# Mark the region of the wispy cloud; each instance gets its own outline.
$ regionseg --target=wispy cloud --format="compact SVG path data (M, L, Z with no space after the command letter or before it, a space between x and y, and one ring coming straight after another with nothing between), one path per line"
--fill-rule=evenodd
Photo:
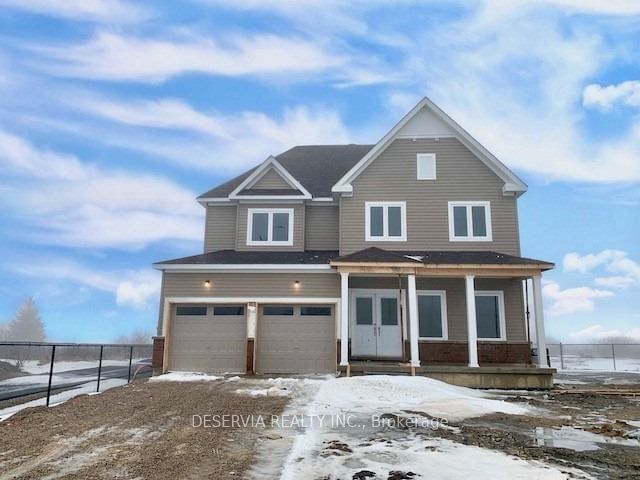
M591 253L584 255L574 252L566 254L563 260L563 268L565 272L576 272L582 274L587 274L595 271L599 271L600 275L594 279L595 284L601 286L609 288L625 288L634 285L640 285L640 264L629 257L627 252L609 249L596 253Z
M118 23L128 23L140 21L151 16L151 9L122 0L66 0L62 1L36 0L0 0L0 6L54 17L83 21Z
M133 174L108 170L80 162L77 158L38 148L26 140L0 130L0 146L0 168L9 166L9 174L15 181L2 191L7 204L12 204L16 220L27 223L30 227L28 236L33 241L70 246L124 248L139 248L152 243L164 240L200 241L202 237L202 210L195 202L193 193L162 177L146 174Z
M270 34L244 36L230 35L221 40L204 37L171 38L163 37L155 38L134 36L101 31L85 43L32 48L48 59L43 65L52 74L72 77L120 81L124 80L154 83L162 82L171 77L189 73L202 73L212 75L234 76L269 75L281 77L295 74L312 73L345 65L348 59L344 56L327 48L319 43L302 38L286 37Z

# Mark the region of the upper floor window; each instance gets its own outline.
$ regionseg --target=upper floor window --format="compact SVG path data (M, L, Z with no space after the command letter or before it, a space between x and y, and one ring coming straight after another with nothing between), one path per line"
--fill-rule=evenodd
M417 180L436 180L436 153L417 153Z
M365 207L365 241L406 241L406 202L366 202Z
M293 227L294 209L273 208L271 209L248 209L247 245L264 245L287 246L293 245Z
M459 202L449 202L449 223L450 241L492 241L490 202L482 201L467 201Z

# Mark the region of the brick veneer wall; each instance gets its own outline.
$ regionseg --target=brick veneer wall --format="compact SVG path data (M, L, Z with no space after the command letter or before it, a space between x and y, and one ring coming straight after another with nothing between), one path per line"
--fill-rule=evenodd
M531 358L529 343L509 343L487 342L478 342L478 356L480 364L529 364ZM467 342L419 342L419 347L420 359L422 364L468 364L468 346ZM410 349L407 341L406 350L408 353Z
M165 344L165 338L161 336L159 337L153 337L152 365L153 375L159 375L163 373L164 348Z

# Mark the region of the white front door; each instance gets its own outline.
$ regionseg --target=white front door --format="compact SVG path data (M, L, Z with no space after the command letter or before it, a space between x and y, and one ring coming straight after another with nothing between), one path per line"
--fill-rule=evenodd
M402 354L402 336L401 329L399 296L397 292L388 291L378 292L353 292L351 298L352 333L351 338L351 355L358 357L400 358Z

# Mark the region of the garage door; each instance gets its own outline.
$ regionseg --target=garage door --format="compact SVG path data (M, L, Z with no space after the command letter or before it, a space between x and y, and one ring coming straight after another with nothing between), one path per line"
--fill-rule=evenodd
M334 313L333 305L260 305L258 322L256 371L260 373L321 373L336 372L336 347Z
M169 359L169 370L218 373L229 372L246 372L246 322L245 317L246 309L244 305L175 305L170 330Z

